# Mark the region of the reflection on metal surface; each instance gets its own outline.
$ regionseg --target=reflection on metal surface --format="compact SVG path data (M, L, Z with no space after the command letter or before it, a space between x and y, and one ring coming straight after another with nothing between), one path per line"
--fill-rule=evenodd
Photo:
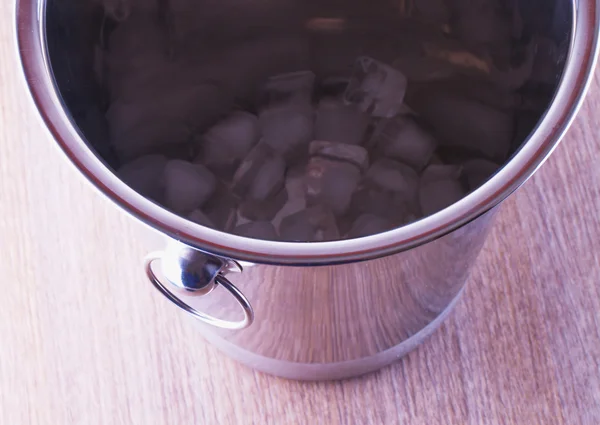
M242 292L225 277L221 274L217 274L210 279L206 286L210 286L209 290L200 290L185 288L186 292L182 292L182 294L191 294L196 300L198 296L205 296L218 286L224 288L227 292L238 304L238 311L241 307L243 314L243 319L239 320L235 319L227 320L206 314L193 307L188 303L182 301L183 296L179 296L166 286L168 285L162 282L160 277L156 273L153 268L153 264L161 260L164 261L165 253L159 252L147 255L145 262L145 268L147 276L156 289L170 301L193 317L206 324L212 326L219 328L233 330L239 330L248 328L254 322L254 312L252 307L247 299ZM167 278L166 280L173 288L178 286L174 282ZM182 268L182 273L187 273L188 271ZM199 253L198 256L206 257Z
M379 360L378 354L401 344L412 346L425 337L420 332L445 312L462 291L471 266L479 253L495 214L493 210L458 230L430 243L405 252L375 260L350 264L314 267L298 267L257 265L232 278L233 282L244 292L256 311L255 320L252 326L242 332L222 332L206 327L202 329L208 338L229 354L234 355L241 350L258 355L262 363L258 366L253 359L253 366L270 372L269 359L287 362L290 369L285 376L302 378L301 370L309 364L332 364L328 375L322 370L318 376L341 377L335 363L356 361L352 375L362 371L361 364L383 366L394 359L385 356ZM184 299L196 308L219 317L232 318L239 314L235 304L229 300L226 292L216 289L208 297Z

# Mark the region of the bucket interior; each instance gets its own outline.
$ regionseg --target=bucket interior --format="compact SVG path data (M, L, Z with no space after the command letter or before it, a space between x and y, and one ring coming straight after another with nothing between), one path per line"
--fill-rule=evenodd
M361 1L271 0L244 2L197 0L103 0L72 2L46 0L45 25L49 59L59 93L72 120L94 152L131 187L166 208L197 223L223 231L260 239L313 242L361 237L399 227L440 210L482 185L524 144L550 104L557 89L569 51L574 11L572 1L468 0ZM190 173L202 175L203 183L186 181ZM300 204L293 192L304 192Z

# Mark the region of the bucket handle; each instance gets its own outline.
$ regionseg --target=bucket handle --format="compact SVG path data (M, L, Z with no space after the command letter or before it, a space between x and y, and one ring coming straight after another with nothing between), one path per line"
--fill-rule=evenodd
M232 330L240 330L248 327L254 322L254 312L252 307L248 300L237 287L230 282L224 275L222 271L216 274L213 278L211 283L214 286L220 285L230 293L236 300L242 309L244 316L242 320L238 321L230 321L217 318L199 311L189 305L176 296L158 277L153 269L153 265L156 261L163 260L164 252L154 252L145 257L145 270L149 279L156 289L169 300L195 318L207 324L220 328ZM187 290L192 290L189 288L183 288Z

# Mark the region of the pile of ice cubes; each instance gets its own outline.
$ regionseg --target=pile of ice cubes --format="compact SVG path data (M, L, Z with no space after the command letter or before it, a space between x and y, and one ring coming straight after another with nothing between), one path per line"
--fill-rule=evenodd
M301 18L284 21L293 30L277 36L250 35L240 29L239 37L222 37L214 44L203 42L204 32L195 31L189 16L160 12L161 2L145 2L105 0L106 10L116 24L108 43L97 48L97 78L110 94L107 115L113 145L123 164L117 173L132 188L170 210L204 226L247 237L281 241L316 242L368 236L402 226L452 205L487 180L507 158L519 133L515 112L536 102L517 92L548 54L539 55L532 41L515 45L520 25L516 16L498 23L485 6L475 20L453 20L444 0L415 2L422 7L412 9L425 25L404 16L396 45L377 48L378 44L340 36L345 27L352 29L353 23L347 19ZM494 46L493 55L480 54L483 46ZM404 40L411 31L416 34L414 43ZM372 56L365 53L364 45L374 46ZM474 13L472 7L460 12L462 17ZM520 52L520 61L504 58ZM505 40L512 48L507 53L502 49ZM492 35L485 23L497 25Z

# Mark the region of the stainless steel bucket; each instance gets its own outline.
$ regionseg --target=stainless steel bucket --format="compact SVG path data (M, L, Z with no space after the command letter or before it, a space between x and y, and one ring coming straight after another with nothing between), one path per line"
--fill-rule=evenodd
M168 239L168 249L147 258L146 267L153 284L167 297L205 323L200 328L208 340L230 356L258 370L294 379L337 379L363 374L391 363L423 341L439 325L460 296L468 276L493 221L494 207L526 181L552 152L573 119L585 93L597 56L600 4L599 0L522 1L526 26L567 44L568 50L562 74L557 76L553 100L541 114L534 130L499 172L467 197L440 212L398 229L360 239L318 243L291 243L254 240L216 231L193 223L170 212L133 191L113 174L104 129L86 113L93 109L93 87L87 83L90 52L77 50L86 40L85 29L97 25L83 2L39 0L18 0L16 9L18 39L24 72L38 110L62 150L82 174L118 206ZM72 55L69 69L60 69L60 50ZM56 30L59 17L62 27Z

